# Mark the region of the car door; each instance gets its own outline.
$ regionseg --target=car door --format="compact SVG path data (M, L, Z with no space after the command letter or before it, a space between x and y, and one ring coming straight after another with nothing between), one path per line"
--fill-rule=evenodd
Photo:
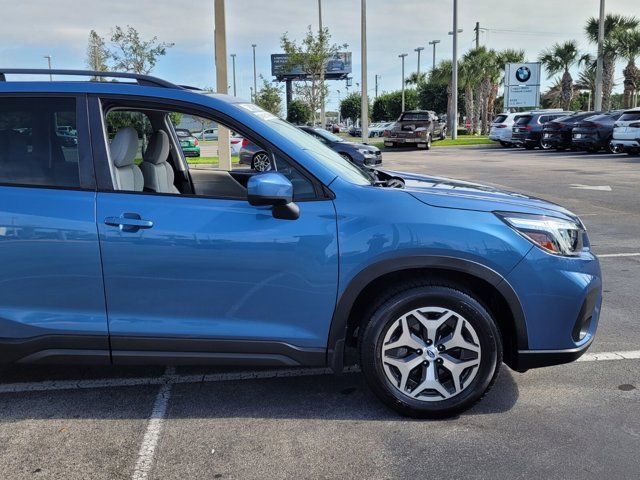
M95 186L88 131L85 99L81 96L14 96L0 95L0 258L2 285L0 289L0 358L5 361L22 360L28 362L59 360L84 356L88 362L109 363L107 324L99 247L95 223Z
M221 187L235 181L241 187L244 176L256 172L241 171L233 176L223 170L203 169L191 171L195 194L166 194L115 190L99 192L97 200L97 213L112 350L114 362L153 357L163 361L170 357L177 361L222 361L274 364L323 363L329 326L336 300L338 270L336 217L332 201L317 194L310 179L294 169L287 173L298 193L300 216L297 220L280 220L273 217L270 208L250 206L243 191ZM292 166L278 158L277 170L285 172Z

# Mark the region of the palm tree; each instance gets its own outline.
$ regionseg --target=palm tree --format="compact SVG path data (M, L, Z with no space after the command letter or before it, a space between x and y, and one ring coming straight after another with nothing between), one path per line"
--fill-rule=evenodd
M422 83L426 82L427 77L426 73L422 72L418 74L418 72L412 72L405 80L405 84L408 86L412 85L416 85L416 86Z
M603 77L602 100L602 110L608 110L611 106L611 96L614 85L615 63L619 53L617 49L614 32L618 30L633 29L638 28L639 20L635 17L626 17L622 15L614 14L609 14L605 16L604 31L605 41L603 47ZM585 28L585 32L589 41L597 44L599 20L593 17L588 19Z
M447 131L452 132L453 115L452 92L452 64L451 60L443 60L433 68L429 75L428 80L430 82L437 85L447 85Z
M542 52L539 58L540 62L547 68L549 78L563 71L561 82L561 91L562 107L567 111L570 107L571 101L573 94L573 80L571 75L568 70L579 62L579 55L577 45L575 41L568 41L562 44L556 43L549 49Z
M489 69L489 65L492 61L492 54L484 47L480 47L468 51L462 58L459 73L459 80L460 84L464 89L465 112L471 124L471 132L476 133L479 129L483 98L483 83Z
M583 63L584 67L580 72L574 86L576 91L587 90L590 92L590 100L586 108L591 109L593 104L593 100L595 96L596 65L597 61L589 54L584 54L581 58L579 63Z
M627 65L623 71L624 77L624 85L623 104L624 108L631 108L636 106L636 93L640 87L640 72L635 63L636 57L640 56L640 29L620 29L614 33L614 38L619 54L628 61Z

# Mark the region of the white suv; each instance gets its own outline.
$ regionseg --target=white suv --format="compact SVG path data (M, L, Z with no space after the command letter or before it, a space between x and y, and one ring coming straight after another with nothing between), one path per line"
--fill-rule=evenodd
M636 154L640 153L640 108L625 111L614 124L613 137L612 143L622 151L624 151L630 154Z

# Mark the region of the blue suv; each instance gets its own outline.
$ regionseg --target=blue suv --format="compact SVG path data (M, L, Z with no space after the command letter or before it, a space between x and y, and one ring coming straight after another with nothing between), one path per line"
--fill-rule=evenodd
M560 206L528 196L461 181L358 167L300 130L253 105L225 95L201 93L148 76L102 72L52 71L58 79L70 76L109 77L117 81L24 81L27 75L50 75L48 70L0 70L0 360L5 363L160 364L203 364L269 366L328 366L337 372L356 362L377 397L400 413L418 417L443 417L469 408L493 385L502 362L518 371L576 360L592 344L601 306L601 272L580 218ZM196 168L187 163L173 124L182 114L213 121L258 145L272 158L273 170ZM61 141L60 130L76 138L73 142Z

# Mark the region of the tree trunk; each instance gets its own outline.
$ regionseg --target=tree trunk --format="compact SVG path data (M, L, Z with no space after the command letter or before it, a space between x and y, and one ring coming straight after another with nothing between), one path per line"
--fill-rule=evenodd
M624 79L623 108L633 108L634 106L635 95L638 85L638 77L640 76L640 72L632 59L623 71Z
M447 131L452 133L453 129L453 114L452 91L452 85L450 81L447 86Z
M495 103L496 101L499 88L499 84L493 84L491 87L491 91L489 95L488 102L488 113L489 117L493 118L497 112L495 112Z
M571 102L573 94L573 83L572 78L568 70L565 70L561 82L561 105L564 110L570 110Z
M602 93L602 110L607 111L611 109L611 97L614 84L615 65L615 61L609 55L605 55L603 59L603 84Z
M472 123L471 124L472 131L474 127L473 123L474 113L474 94L472 89L470 85L465 85L465 112L467 121Z
M483 80L482 87L482 113L481 132L483 135L488 134L490 121L489 102L492 90L492 81L488 77Z
M472 122L472 132L474 135L479 133L480 129L480 122L482 106L482 84L483 83L479 82L474 91L474 106Z

